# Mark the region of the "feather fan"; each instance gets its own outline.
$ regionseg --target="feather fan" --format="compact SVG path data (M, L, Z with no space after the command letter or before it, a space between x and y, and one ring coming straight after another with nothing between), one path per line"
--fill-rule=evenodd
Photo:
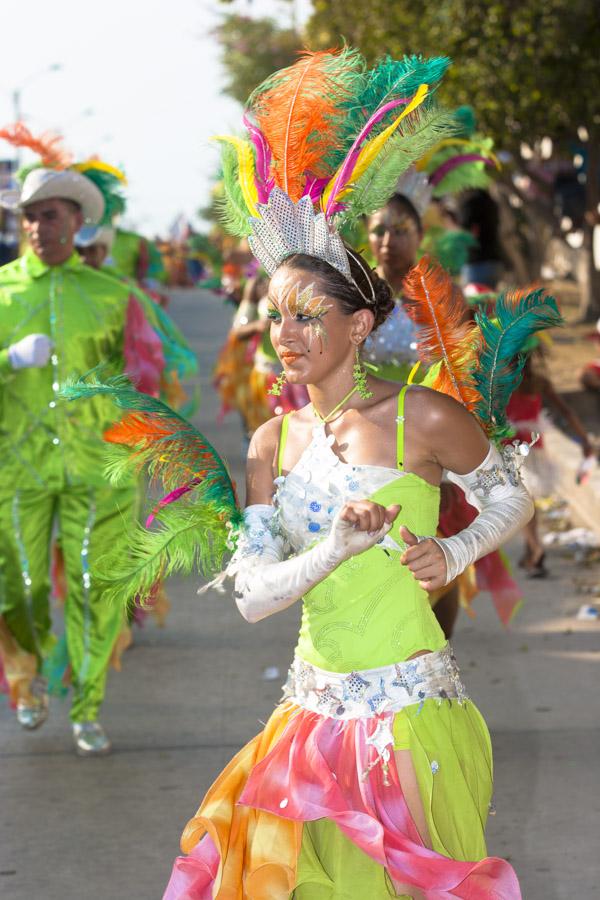
M475 409L481 398L473 381L472 370L474 361L473 346L477 339L476 329L471 323L464 323L465 305L462 296L447 273L428 256L424 256L410 271L404 282L405 297L410 301L405 307L407 314L419 327L418 350L421 360L429 367L441 362L438 374L431 387L455 398L471 411Z
M158 528L151 531L138 525L131 537L131 554L114 553L104 566L108 595L130 601L138 597L143 601L150 596L153 587L158 580L176 571L186 574L196 567L206 575L213 575L219 570L230 539L230 529L240 527L242 519L233 483L223 461L203 435L188 422L160 401L136 391L125 376L117 376L101 381L97 369L80 378L69 380L61 390L61 396L68 400L85 399L100 395L109 397L118 407L127 411L127 415L105 432L105 440L114 446L109 456L107 475L114 484L145 468L152 481L161 483L171 493L154 507L147 524L158 519ZM174 503L184 496L186 503Z
M0 138L15 146L28 148L39 155L42 166L51 168L64 169L68 167L72 161L72 157L63 146L61 137L50 133L43 133L36 138L22 122L17 122L0 130Z
M545 293L543 289L528 292L520 291L503 294L497 300L493 318L483 313L476 314L476 320L481 332L482 340L473 377L481 398L477 405L475 412L479 419L489 424L492 438L498 440L509 433L506 415L506 407L512 393L519 386L526 357L521 351L530 337L538 331L561 325L563 320L555 299Z

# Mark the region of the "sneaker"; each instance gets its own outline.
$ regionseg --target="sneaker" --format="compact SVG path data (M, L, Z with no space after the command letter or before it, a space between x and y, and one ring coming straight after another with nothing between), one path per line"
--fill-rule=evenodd
M97 756L109 754L111 750L111 743L102 726L96 721L86 721L88 722L73 723L72 728L73 736L76 752L79 756Z
M40 676L36 676L30 683L30 698L26 700L22 699L17 702L17 719L22 728L28 730L34 730L41 726L46 720L48 716L48 692L46 679Z

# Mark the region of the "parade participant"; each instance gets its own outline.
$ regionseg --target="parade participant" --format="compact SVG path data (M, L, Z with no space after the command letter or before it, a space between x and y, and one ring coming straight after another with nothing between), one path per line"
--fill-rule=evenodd
M539 339L535 337L530 340L530 354L524 366L522 382L512 396L507 407L507 414L518 440L534 443L523 468L523 479L532 496L537 500L549 497L555 493L559 476L559 468L546 449L544 443L544 432L547 427L546 409L550 410L561 417L580 442L583 459L593 463L594 451L585 428L575 412L558 393L544 367L544 351ZM545 564L545 550L539 534L537 511L524 528L525 550L519 564L530 578L545 578L548 574Z
M4 130L1 135L13 143L30 146L42 153L42 165L30 169L18 193L3 194L0 200L21 211L29 248L21 258L0 269L0 375L1 408L0 441L3 463L0 475L0 527L3 537L0 551L3 589L0 611L1 648L6 676L19 723L28 730L41 726L48 715L48 697L43 665L49 661L55 644L49 606L49 558L53 526L56 521L66 569L65 630L73 693L71 716L75 746L79 754L107 753L111 744L97 717L104 694L107 666L124 619L124 610L103 601L101 584L91 575L91 567L109 548L122 545L123 523L133 522L136 512L136 479L130 476L119 490L109 486L103 477L102 434L108 422L106 402L99 398L86 408L66 412L58 397L61 381L74 371L85 371L104 363L109 371L137 376L135 355L127 354L127 346L140 348L145 336L126 334L131 290L84 265L74 249L74 237L84 223L93 224L101 218L105 202L97 186L56 151L56 144L33 141L26 129L19 125Z
M345 248L326 217L352 179L351 164L335 167L323 190L325 214L313 215L312 200L303 195L306 167L278 155L274 120L285 111L287 92L300 87L309 69L333 58L307 55L294 67L273 77L252 97L252 129L258 127L273 153L276 185L253 214L251 247L272 277L269 289L271 336L289 382L308 385L311 404L290 416L269 422L256 432L249 451L246 521L231 568L239 609L253 623L304 598L303 623L284 701L273 714L262 735L241 752L218 779L182 838L188 856L177 862L165 898L219 896L238 892L313 899L333 894L378 898L393 895L426 896L444 890L457 896L519 897L518 883L507 862L485 858L483 827L491 789L488 735L480 715L466 696L442 633L430 609L425 590L439 588L490 546L489 515L495 520L493 543L512 531L506 512L525 522L532 506L518 479L498 475L506 464L462 406L426 389L397 387L368 376L358 355L367 337L394 310L392 289L357 255ZM416 538L435 534L441 470L448 469L486 507L470 530L446 541ZM456 810L446 819L441 808Z
M198 432L155 401L137 397L128 388L84 379L64 389L71 400L108 392L127 414L108 434L109 441L130 448L132 465L144 459L170 492L155 509L161 528L138 537L135 554L147 567L113 569L113 592L145 595L158 575L195 560L214 572L227 542L237 544L231 564L213 584L234 577L236 603L247 620L253 623L303 600L300 638L282 701L260 734L236 756L213 785L181 841L187 856L177 860L165 897L174 900L241 896L284 898L447 896L515 900L520 897L516 876L506 861L486 857L484 830L491 790L491 759L488 729L464 689L452 654L429 606L427 595L512 534L531 516L532 503L520 480L514 446L501 455L463 405L435 391L380 381L366 372L359 354L365 341L393 309L393 290L339 236L333 216L343 211L371 212L385 190L393 192L402 156L371 193L374 170L400 146L407 155L429 88L444 74L446 59L387 59L370 72L358 54L348 50L304 55L295 65L274 75L253 94L246 123L252 143L240 141L240 181L231 201L238 229L249 227L251 248L269 274L271 337L289 382L307 385L311 404L256 431L249 452L246 507L241 524L234 490L223 463ZM469 528L447 539L434 540L442 469L448 469L480 509ZM497 373L492 365L474 396L499 422L504 396L488 393ZM537 296L527 314L528 327L544 305ZM446 376L454 375L453 354L445 354ZM200 542L190 548L190 528ZM549 297L544 308L557 314Z
M369 337L365 346L365 360L375 368L378 377L399 382L406 381L418 360L417 345L417 329L404 308L402 298L404 277L416 262L418 250L423 238L423 228L420 214L411 199L401 193L395 193L384 207L368 218L369 245L376 262L378 274L390 284L395 296L395 309L373 336Z

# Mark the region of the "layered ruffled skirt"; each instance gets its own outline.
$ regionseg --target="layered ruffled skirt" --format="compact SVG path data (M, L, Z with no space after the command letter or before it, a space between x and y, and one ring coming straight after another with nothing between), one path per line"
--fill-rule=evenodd
M164 898L168 900L252 900L383 900L392 897L516 900L521 897L516 876L507 861L486 857L484 831L492 790L491 748L487 728L475 705L467 699L448 649L407 663L345 675L324 672L297 659L292 668L288 697L275 709L264 730L245 746L212 785L195 817L187 824L181 843L185 856L177 859ZM393 751L409 751L429 835L427 847L410 813Z

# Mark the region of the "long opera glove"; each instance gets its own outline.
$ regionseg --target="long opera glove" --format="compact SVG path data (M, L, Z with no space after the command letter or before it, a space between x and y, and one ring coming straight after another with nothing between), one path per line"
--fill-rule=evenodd
M468 527L451 537L434 539L444 553L447 568L445 584L449 583L472 563L494 550L521 530L534 514L534 505L531 497L522 483L515 460L516 450L513 446L505 449L501 454L495 446L490 445L488 453L480 465L473 471L464 475L449 472L447 477L465 492L468 502L480 510L480 514Z
M330 533L321 541L308 550L284 560L285 548L284 539L278 532L275 506L253 505L244 510L245 525L240 534L236 551L226 573L235 578L235 599L240 612L247 621L254 623L291 605L319 583L345 560L368 549L384 537L392 525L386 523L379 531L371 533L357 530L349 523L341 519L339 512L334 519Z

